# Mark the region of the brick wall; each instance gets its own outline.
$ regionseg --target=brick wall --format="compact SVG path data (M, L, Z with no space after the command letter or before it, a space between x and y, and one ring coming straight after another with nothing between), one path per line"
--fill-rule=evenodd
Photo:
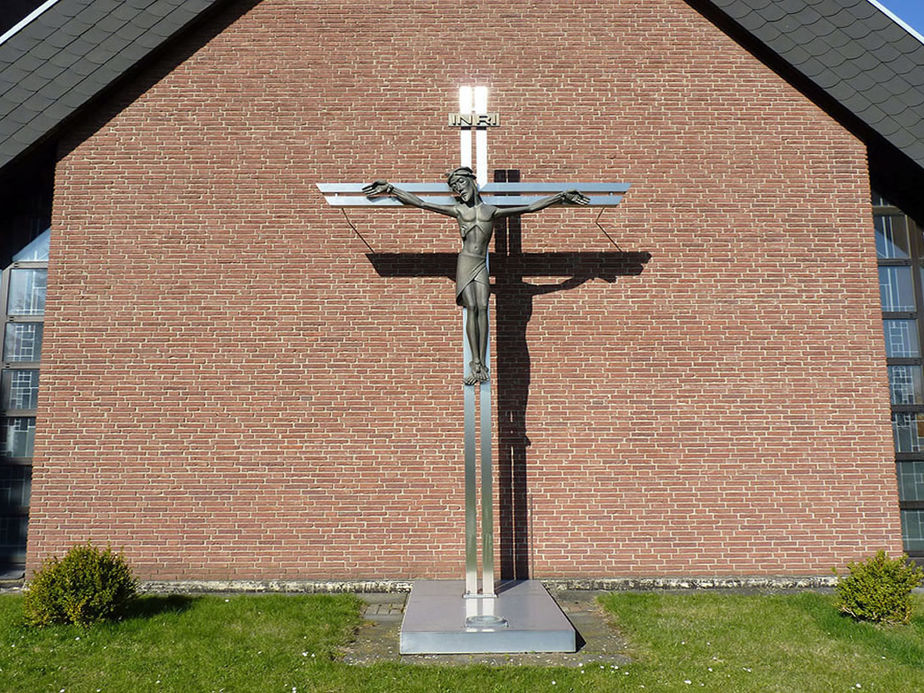
M496 404L500 558L506 575L583 576L821 574L880 548L901 547L865 155L861 142L680 0L543 3L377 3L266 0L237 4L185 39L75 128L58 165L28 568L86 538L120 547L145 578L455 577L461 575L463 514L459 313L435 255L458 250L453 221L414 210L340 212L325 205L315 182L434 179L458 163L457 132L444 126L459 84L485 84L504 125L490 132L491 167L519 170L524 180L630 181L634 187L624 203L598 220L627 255L586 255L619 252L595 224L599 210L553 209L524 219L508 231L507 249L535 254L551 276L524 273L516 258L498 257ZM378 273L357 230L377 253L420 253L417 270ZM549 253L577 254L572 275L554 275Z

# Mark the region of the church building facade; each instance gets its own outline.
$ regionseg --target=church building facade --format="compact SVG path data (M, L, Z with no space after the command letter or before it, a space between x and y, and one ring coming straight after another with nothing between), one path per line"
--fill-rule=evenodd
M485 85L501 124L490 131L490 166L494 180L631 182L632 187L616 209L554 208L497 227L491 250L496 545L502 578L821 576L881 549L924 558L924 235L924 43L870 0L696 0L422 3L275 0L79 2L60 0L0 39L5 114L0 119L4 211L1 487L7 489L0 539L8 572L31 574L45 558L86 540L119 548L144 580L458 578L463 554L461 319L453 298L453 260L461 241L451 220L410 209L334 209L319 194L317 182L438 181L458 164L458 130L446 126L461 84Z

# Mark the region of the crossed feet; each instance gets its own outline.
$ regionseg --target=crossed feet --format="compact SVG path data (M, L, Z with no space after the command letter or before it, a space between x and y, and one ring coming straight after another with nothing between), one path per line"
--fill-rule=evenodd
M463 378L463 383L466 385L473 385L482 382L487 382L489 379L489 373L487 368L480 362L471 361L469 365L470 367L470 375Z

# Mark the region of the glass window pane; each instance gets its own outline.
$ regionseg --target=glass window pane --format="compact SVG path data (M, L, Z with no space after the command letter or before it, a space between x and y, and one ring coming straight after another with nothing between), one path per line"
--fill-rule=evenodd
M27 466L11 465L2 465L0 469L0 515L10 510L18 510L29 507L30 503L31 483L31 468Z
M892 404L903 405L924 404L924 374L921 366L914 366L904 365L902 366L888 366L888 374L890 386Z
M21 370L7 370L3 372L0 381L0 409L37 409L37 403L39 376L39 371L35 369L23 369Z
M44 261L49 259L49 251L51 230L47 229L11 258L14 262L29 261Z
M24 563L28 518L27 514L30 503L31 487L31 470L28 466L14 465L0 465L0 564Z
M8 304L8 315L40 315L44 313L47 288L47 269L11 269Z
M918 452L924 449L924 416L915 413L893 412L892 417L893 433L896 452Z
M897 462L897 470L899 486L899 498L903 501L924 501L924 461L913 461L909 462Z
M901 510L901 519L904 549L909 552L917 552L924 551L924 511L920 510Z
M8 362L36 362L40 360L43 334L43 323L7 323L3 347L3 359Z
M877 257L881 259L908 259L910 255L909 236L905 222L904 217L894 216L876 215L874 219Z
M920 351L916 320L883 320L884 334L887 358L915 358L920 356Z
M914 298L911 277L911 268L906 266L896 267L879 267L879 279L882 310L888 312L910 312L915 310Z
M9 417L2 420L0 424L0 455L8 457L21 458L31 458L33 454L36 418L32 417Z
M0 515L0 558L4 559L9 563L20 563L24 561L27 532L28 518L22 515L4 516Z

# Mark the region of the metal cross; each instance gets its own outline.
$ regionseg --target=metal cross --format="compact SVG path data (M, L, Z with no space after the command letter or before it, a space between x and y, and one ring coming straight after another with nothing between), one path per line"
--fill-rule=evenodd
M466 570L465 589L467 625L472 627L503 628L503 620L494 615L495 585L493 514L493 469L491 443L491 385L486 379L478 383L464 385L465 508ZM590 206L609 207L618 205L631 185L623 183L548 183L488 182L487 128L499 125L498 115L487 112L487 89L483 87L461 87L460 92L460 112L449 116L449 125L460 128L460 165L473 169L482 202L500 208L521 207L548 202L548 196L575 190L583 195ZM403 201L391 195L367 197L362 183L319 183L318 187L329 204L336 207L405 206ZM456 201L453 191L446 182L429 183L396 183L391 185L430 205L454 205ZM480 581L478 572L476 455L475 438L480 438L482 556ZM463 364L466 384L471 380L471 347L465 335L467 312L463 309ZM476 437L475 414L475 384L479 389L480 428ZM484 353L484 367L490 369L490 345ZM472 159L473 133L475 146L474 166Z

